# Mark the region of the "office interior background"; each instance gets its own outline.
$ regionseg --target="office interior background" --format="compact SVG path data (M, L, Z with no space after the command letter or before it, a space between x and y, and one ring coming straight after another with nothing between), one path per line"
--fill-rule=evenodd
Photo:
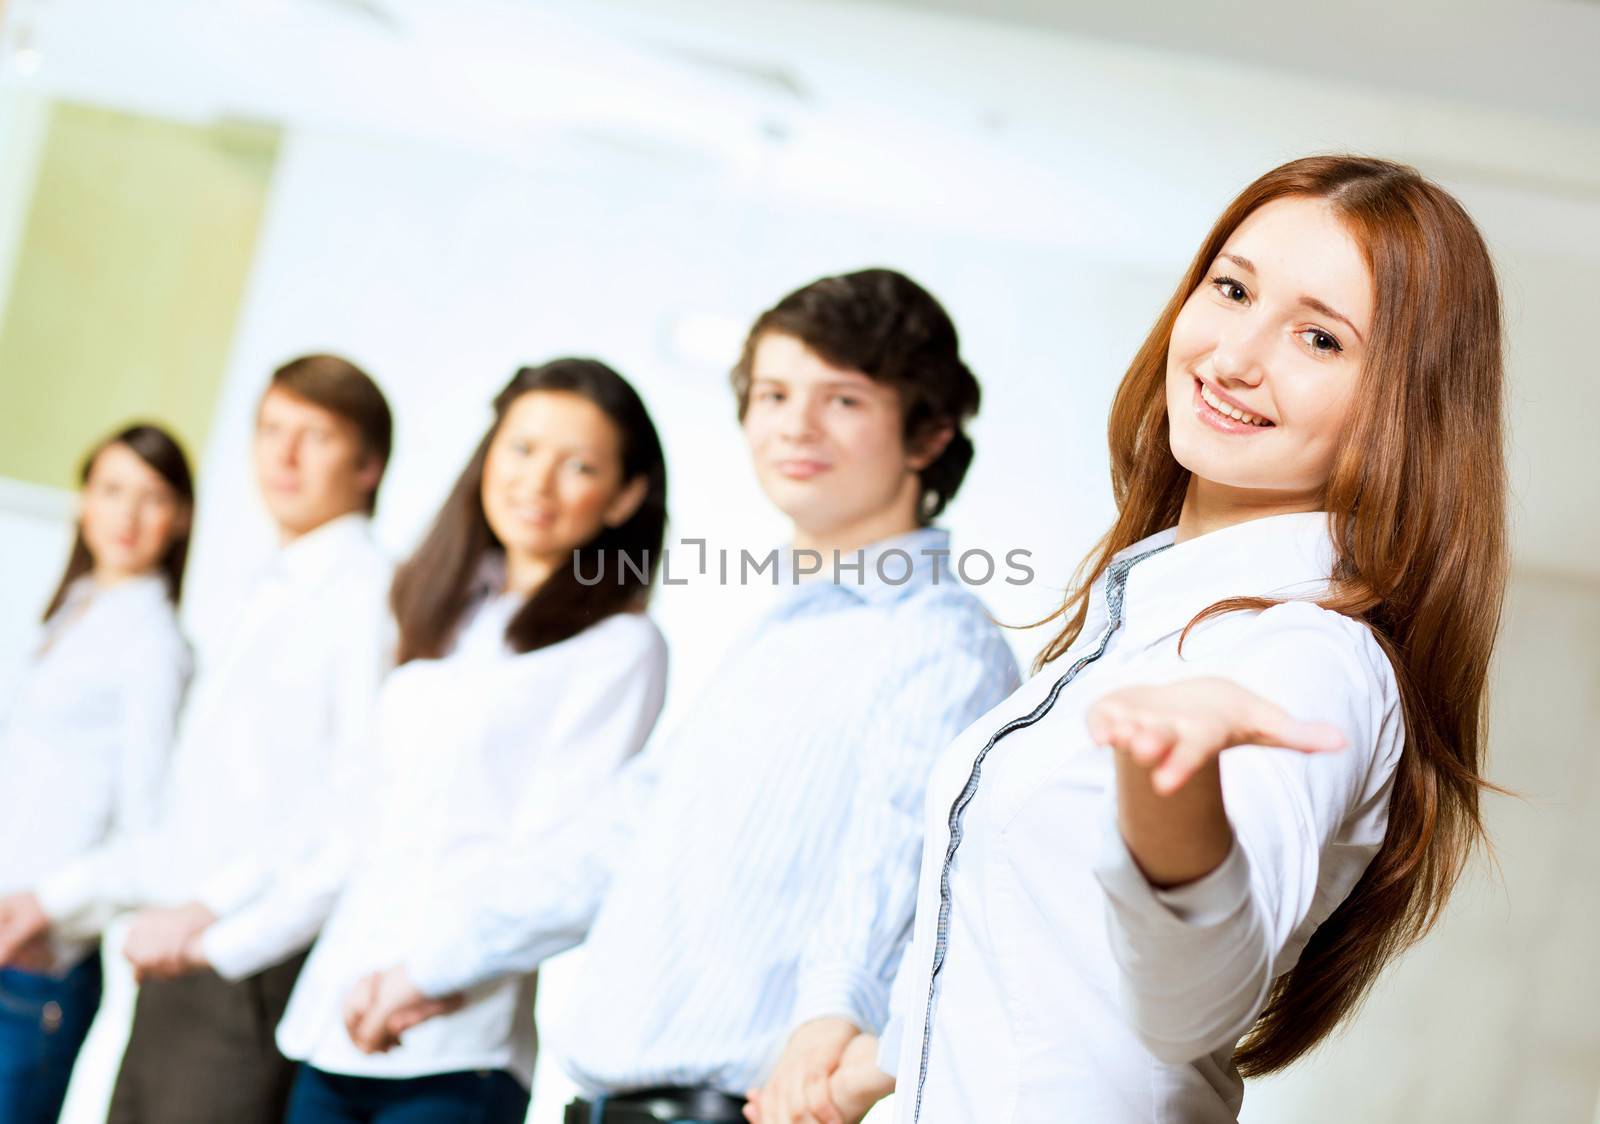
M1409 161L1459 195L1484 230L1500 268L1507 314L1515 566L1497 667L1489 775L1518 794L1487 801L1496 861L1477 861L1437 933L1393 970L1346 1033L1285 1074L1249 1084L1246 1122L1600 1122L1600 745L1599 370L1594 326L1600 267L1600 3L1281 5L1202 0L1086 6L1059 0L226 0L5 0L0 19L0 655L16 659L66 555L79 455L128 418L158 418L181 433L200 469L200 505L183 611L203 658L214 612L272 549L245 455L255 402L269 370L294 354L331 349L373 371L395 405L398 438L375 527L397 557L413 544L488 420L488 399L518 365L568 353L600 356L637 383L663 433L672 473L672 538L704 538L711 550L768 549L784 532L747 468L726 375L753 314L812 277L881 263L909 272L948 304L985 391L971 476L945 518L958 550L1031 551L1033 583L979 588L998 619L1021 625L1046 615L1111 514L1104 422L1115 383L1208 225L1236 189L1272 165L1308 152L1363 151ZM673 648L666 732L748 610L749 592L695 580L659 591L653 608ZM114 1071L132 984L121 980L85 1052L64 1120L91 1121ZM570 1087L548 1054L536 1079L533 1124L556 1121ZM576 952L544 972L540 1005L560 1004ZM1010 633L1023 661L1044 644L1042 629Z

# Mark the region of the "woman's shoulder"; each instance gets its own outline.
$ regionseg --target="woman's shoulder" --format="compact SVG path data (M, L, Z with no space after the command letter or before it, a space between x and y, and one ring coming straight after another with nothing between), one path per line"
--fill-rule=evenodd
M1238 681L1279 702L1315 696L1352 706L1362 699L1380 714L1399 707L1397 675L1375 633L1366 623L1308 600L1288 600L1260 610L1248 609L1227 612L1201 622L1184 638L1176 653L1181 676L1215 674Z
M640 658L666 658L667 643L657 624L644 608L617 611L579 635L587 636L595 643L607 646L619 653L627 652L636 654Z
M1285 652L1301 649L1339 656L1360 670L1364 678L1392 689L1396 682L1394 669L1374 630L1365 622L1312 601L1292 600L1276 604L1254 615L1247 625L1247 631L1252 641Z

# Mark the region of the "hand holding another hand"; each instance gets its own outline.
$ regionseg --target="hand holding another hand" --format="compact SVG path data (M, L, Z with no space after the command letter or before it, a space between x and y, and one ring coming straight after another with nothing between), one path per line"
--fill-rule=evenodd
M123 955L133 965L136 980L171 979L208 967L201 945L201 939L206 929L217 920L209 908L195 901L181 906L144 909L137 914L124 944Z
M894 1089L894 1080L881 1072L876 1066L877 1036L859 1032L849 1021L835 1018L814 1020L797 1028L766 1085L749 1092L745 1115L752 1124L857 1124L872 1106Z
M424 1021L460 1009L465 999L459 994L436 998L425 996L410 979L403 967L397 965L383 971L370 973L355 984L347 995L345 1005L345 1025L352 1042L365 1053L383 1053L397 1046L403 1033Z

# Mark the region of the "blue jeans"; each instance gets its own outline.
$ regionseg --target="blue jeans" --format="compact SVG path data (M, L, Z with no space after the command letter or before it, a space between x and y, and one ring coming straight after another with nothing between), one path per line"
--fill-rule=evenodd
M101 1000L101 962L96 952L62 978L0 968L0 1121L4 1124L56 1124L74 1062Z
M368 1078L332 1074L302 1063L292 1089L284 1124L523 1124L529 1108L530 1094L511 1074L501 1070L466 1071L403 1079Z

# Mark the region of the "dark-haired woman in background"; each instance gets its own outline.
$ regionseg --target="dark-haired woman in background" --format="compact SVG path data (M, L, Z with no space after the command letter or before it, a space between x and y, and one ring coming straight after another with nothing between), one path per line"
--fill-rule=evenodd
M77 534L66 570L46 610L38 640L17 681L0 689L0 793L0 896L30 888L42 873L119 832L141 827L153 819L179 707L192 664L175 615L184 570L193 500L191 473L183 451L169 435L155 426L137 424L100 443L84 461ZM36 939L9 954L0 971L0 1121L10 1124L48 1124L56 1120L76 1055L99 1003L101 974L94 946ZM0 935L10 921L0 906Z
M593 360L565 359L519 371L495 401L496 416L419 548L396 575L392 599L400 634L399 665L380 693L376 728L384 777L352 800L352 825L344 843L279 873L268 892L211 925L190 947L186 968L208 963L226 978L241 978L293 953L321 930L277 1032L283 1054L303 1062L287 1115L292 1124L398 1120L518 1122L526 1115L535 1050L531 976L477 988L458 1008L409 1034L400 1049L367 1056L353 1046L345 1028L344 999L354 984L391 961L432 924L435 904L479 855L537 834L593 800L615 768L645 742L663 702L666 660L665 643L644 610L662 544L666 515L666 470L659 440L643 404L622 376Z

